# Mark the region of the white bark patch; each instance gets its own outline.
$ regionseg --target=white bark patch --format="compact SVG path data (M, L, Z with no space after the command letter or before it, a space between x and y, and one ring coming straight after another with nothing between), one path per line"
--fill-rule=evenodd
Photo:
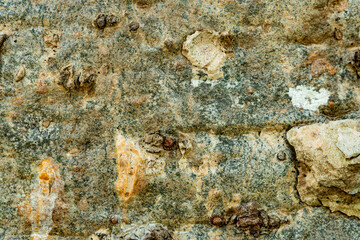
M294 106L308 110L316 111L317 110L319 106L327 104L329 99L330 93L330 92L325 89L320 89L320 91L319 92L315 91L313 87L305 86L298 86L295 88L290 88L288 94L291 98L292 99L292 103Z

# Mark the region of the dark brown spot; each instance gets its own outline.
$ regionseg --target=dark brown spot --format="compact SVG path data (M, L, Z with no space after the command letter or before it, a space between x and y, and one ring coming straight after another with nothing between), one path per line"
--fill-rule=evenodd
M92 89L94 87L96 80L96 76L97 78L96 74L92 73L93 74L89 74L87 77L83 77L85 78L80 82L80 87L85 88Z
M169 137L165 137L163 143L164 148L168 150L174 149L176 141L173 139Z
M129 25L129 31L132 31L133 32L138 30L140 26L138 22L132 21Z

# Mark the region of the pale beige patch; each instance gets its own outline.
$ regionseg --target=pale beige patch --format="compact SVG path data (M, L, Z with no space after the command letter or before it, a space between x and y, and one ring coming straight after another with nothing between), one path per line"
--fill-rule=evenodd
M196 69L201 69L207 72L210 78L214 79L222 77L223 74L220 68L223 63L229 55L228 50L223 46L222 39L222 35L218 32L207 30L200 31L196 31L194 34L188 35L185 41L182 46L182 53L192 64Z
M360 184L358 180L358 175L360 168L360 156L356 157L359 152L359 135L358 131L360 124L360 120L344 120L340 121L333 121L323 124L315 124L307 126L293 128L287 134L287 138L296 151L296 156L299 163L299 171L297 187L301 200L310 205L315 206L327 206L333 211L340 211L350 216L355 216L360 217L360 202L359 198L360 190Z

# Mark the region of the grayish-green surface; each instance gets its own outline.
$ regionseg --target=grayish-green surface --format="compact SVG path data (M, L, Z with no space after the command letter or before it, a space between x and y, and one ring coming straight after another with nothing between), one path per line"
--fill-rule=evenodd
M295 150L286 142L286 131L295 126L338 119L360 119L359 94L360 53L356 53L360 46L360 2L356 0L145 0L139 1L113 0L0 0L0 33L9 36L0 42L0 239L29 239L33 232L31 220L18 209L24 202L33 206L28 199L34 189L39 189L39 163L46 158L53 158L64 184L64 192L59 194L66 206L65 217L55 221L49 235L54 239L85 239L100 229L108 229L115 240L129 227L156 222L169 229L174 239L246 239L255 237L231 223L221 227L212 226L210 219L216 214L223 216L229 208L253 201L257 203L258 208L279 217L282 222L279 229L263 229L259 239L360 239L360 220L337 213L330 213L325 207L309 208L299 200L296 188L298 171ZM197 69L182 54L182 45L186 37L202 29L221 33L229 55L219 69L223 76L212 80L205 71ZM144 184L127 203L123 202L114 186L118 178L115 139L119 133L136 142L144 155ZM298 86L312 87L315 93L323 89L329 92L328 103L313 111L296 106L288 92ZM162 136L176 140L174 146L164 147L162 143L148 146L144 140L149 134L160 129ZM57 215L57 210L50 210L50 219ZM182 143L187 143L188 149L184 152ZM113 215L119 221L109 221Z

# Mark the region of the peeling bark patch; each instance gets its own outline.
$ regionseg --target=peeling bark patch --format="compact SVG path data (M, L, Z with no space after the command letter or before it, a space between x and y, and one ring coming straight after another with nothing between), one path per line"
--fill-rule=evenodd
M182 53L192 64L196 68L205 70L211 79L222 77L222 73L220 70L220 68L230 52L233 52L228 49L232 49L231 42L227 41L225 45L224 42L226 39L220 33L208 30L203 30L201 31L196 31L195 33L188 36L182 46Z
M38 176L35 188L34 189L26 201L18 207L20 214L26 217L31 224L32 228L32 239L47 239L48 236L53 227L53 225L60 221L64 218L64 214L66 210L64 201L63 201L62 197L64 190L64 183L60 175L58 165L50 158L46 158L40 163Z
M119 196L119 198L125 202L128 202L135 194L137 190L141 189L142 185L141 183L143 179L144 175L143 168L143 164L144 160L142 151L136 142L128 139L121 135L116 136L116 143L117 168L118 178L115 184L115 188Z

